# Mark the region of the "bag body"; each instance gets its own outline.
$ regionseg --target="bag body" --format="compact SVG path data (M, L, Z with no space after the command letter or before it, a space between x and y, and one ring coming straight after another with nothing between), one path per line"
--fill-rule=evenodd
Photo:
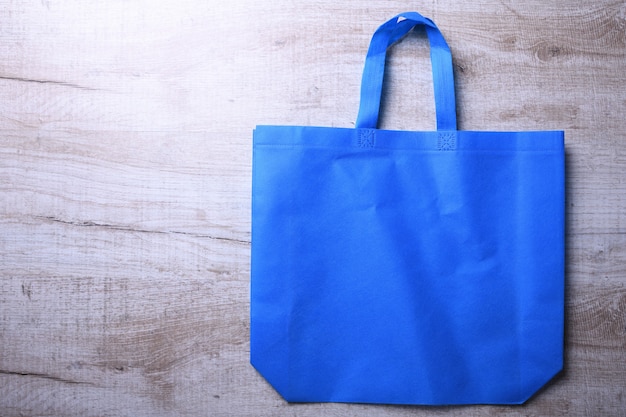
M359 115L356 129L288 126L257 126L254 133L253 166L251 284L251 363L288 402L343 402L438 405L445 404L521 404L561 370L563 359L564 261L564 152L562 131L500 132L457 131L450 51L434 23L416 13L403 13L381 26L372 39L364 71ZM418 24L426 27L430 42L437 115L437 132L376 130L386 49Z

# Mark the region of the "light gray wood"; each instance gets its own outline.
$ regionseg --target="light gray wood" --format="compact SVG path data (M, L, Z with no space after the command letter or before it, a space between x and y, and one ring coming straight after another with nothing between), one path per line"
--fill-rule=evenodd
M366 2L325 0L206 2L197 0L20 2L0 0L0 415L5 416L485 416L626 416L626 152L623 144L626 139L626 2L605 0L507 1ZM352 127L356 118L361 70L371 33L387 18L411 8L435 20L453 48L460 129L471 130L565 129L567 154L566 370L523 407L476 406L439 408L332 404L287 405L249 364L249 303L251 132L256 124L287 124ZM382 128L434 129L434 112L428 51L423 35L413 34L390 51Z

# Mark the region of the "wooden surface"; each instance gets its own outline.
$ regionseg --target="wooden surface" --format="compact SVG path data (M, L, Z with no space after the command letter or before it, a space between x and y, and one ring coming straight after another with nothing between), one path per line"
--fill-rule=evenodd
M27 1L0 0L0 416L412 416L625 416L626 408L626 2L577 0L378 2L314 0L237 1L229 2L191 0ZM256 124L290 124L352 127L357 111L361 68L371 34L381 22L404 10L416 10L436 20L453 49L460 130L566 130L567 167L566 363L564 371L526 405L517 407L480 406L439 408L332 404L287 405L248 363L251 160L251 132ZM382 128L434 129L429 53L423 37L412 36L391 51Z

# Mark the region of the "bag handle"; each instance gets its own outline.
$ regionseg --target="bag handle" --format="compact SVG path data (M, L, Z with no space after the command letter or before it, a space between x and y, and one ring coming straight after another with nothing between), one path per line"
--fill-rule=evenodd
M416 26L421 25L425 26L429 41L432 67L437 125L437 130L456 130L456 105L452 61L451 53L448 45L435 23L416 12L406 12L398 15L382 25L377 29L373 36L367 53L361 86L360 106L355 128L377 128L378 122L386 56L387 49L404 36Z

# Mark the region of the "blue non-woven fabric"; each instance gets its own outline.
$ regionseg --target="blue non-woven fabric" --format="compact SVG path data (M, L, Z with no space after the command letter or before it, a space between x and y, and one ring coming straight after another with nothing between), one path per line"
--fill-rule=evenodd
M251 297L251 363L288 402L346 402L404 404L513 404L525 401L562 369L564 290L564 142L563 131L499 132L457 131L454 106L438 103L438 131L428 132L377 130L378 106L362 103L379 100L368 86L362 86L362 93L370 91L368 100L363 98L356 129L289 126L257 126L254 133L253 165ZM414 25L435 24L411 12L387 21L382 39L379 30L372 40L389 45ZM448 90L434 96L454 101ZM443 70L439 87L451 82Z

